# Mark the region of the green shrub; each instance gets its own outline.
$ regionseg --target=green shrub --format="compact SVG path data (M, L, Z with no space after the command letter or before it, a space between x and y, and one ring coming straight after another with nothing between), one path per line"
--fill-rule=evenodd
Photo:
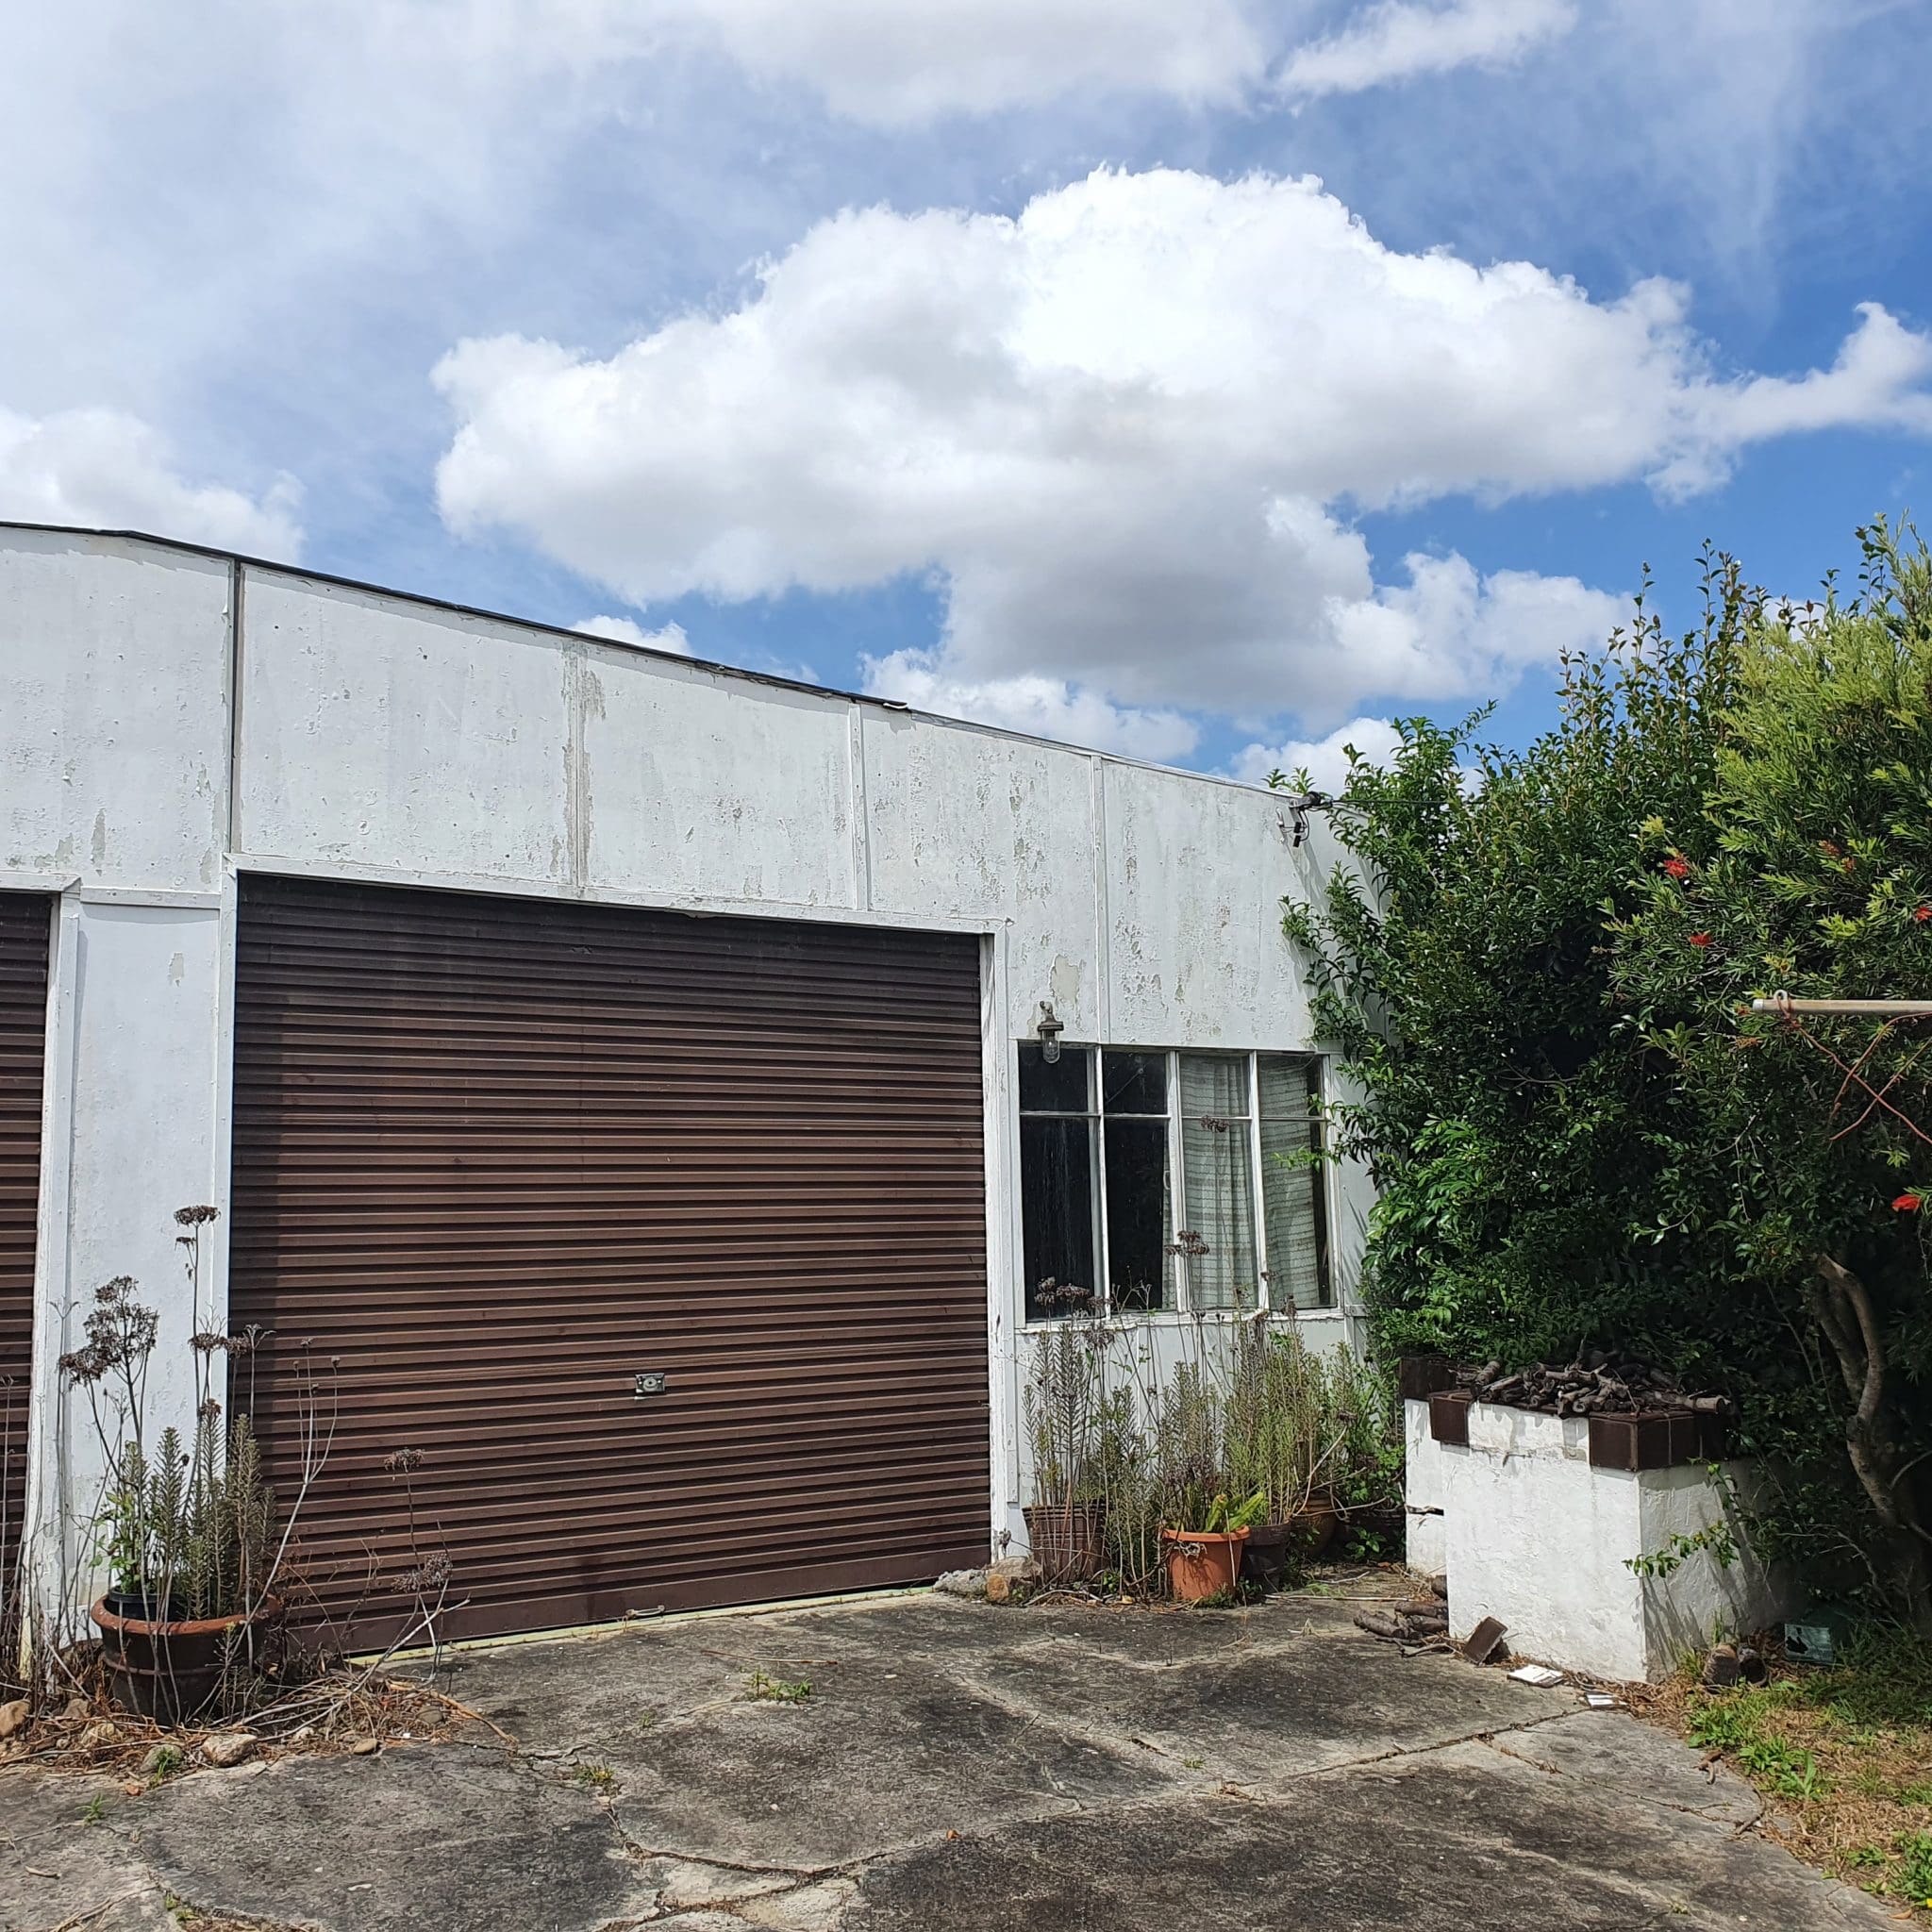
M1743 1447L1764 1457L1777 1486L1743 1525L1770 1553L1802 1559L1824 1585L1932 1620L1932 1309L1922 1230L1932 1211L1932 1057L1924 1024L1881 1028L1866 1019L1793 1025L1750 1009L1753 995L1932 996L1932 562L1879 527L1867 534L1860 595L1795 622L1766 605L1727 559L1707 562L1704 623L1674 640L1643 612L1602 652L1564 661L1557 726L1521 753L1481 744L1482 714L1455 729L1409 720L1388 769L1357 762L1329 819L1347 860L1284 921L1315 974L1318 1029L1339 1042L1353 1100L1334 1107L1333 1151L1365 1159L1376 1184L1363 1285L1381 1356L1428 1350L1520 1365L1608 1344L1641 1351L1740 1399Z

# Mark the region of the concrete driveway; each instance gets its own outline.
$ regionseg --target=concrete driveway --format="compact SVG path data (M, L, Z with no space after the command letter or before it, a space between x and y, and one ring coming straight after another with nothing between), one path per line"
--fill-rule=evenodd
M119 1783L0 1772L0 1924L10 1932L177 1932L182 1922L362 1932L564 1932L996 1928L1154 1932L1198 1924L1271 1928L1728 1928L1788 1932L1896 1924L1863 1894L1830 1884L1753 1831L1754 1794L1657 1731L1443 1656L1404 1657L1353 1629L1346 1596L1291 1596L1244 1611L1154 1614L1086 1608L998 1609L926 1595L753 1617L709 1618L466 1654L451 1689L521 1742L388 1743L378 1756L305 1756L184 1775L132 1799ZM754 1673L809 1693L755 1696Z

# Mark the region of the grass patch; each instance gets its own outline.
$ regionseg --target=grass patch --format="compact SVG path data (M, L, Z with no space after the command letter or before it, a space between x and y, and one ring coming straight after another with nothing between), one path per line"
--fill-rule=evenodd
M789 1680L770 1675L760 1669L755 1669L750 1674L746 1695L753 1700L792 1704L802 1703L812 1694L812 1685L809 1680Z
M1745 1776L1768 1799L1771 1829L1796 1854L1875 1895L1910 1905L1932 1923L1932 1639L1901 1632L1866 1635L1848 1647L1844 1663L1826 1671L1778 1664L1765 1685L1707 1693L1688 1672L1641 1701L1645 1714L1670 1726Z
M615 1789L618 1781L615 1773L607 1765L587 1762L575 1765L571 1774L574 1779L590 1789L601 1792L608 1792Z

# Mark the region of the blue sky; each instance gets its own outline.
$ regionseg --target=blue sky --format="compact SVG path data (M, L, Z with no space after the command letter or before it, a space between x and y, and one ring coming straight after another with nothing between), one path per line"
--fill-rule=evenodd
M1407 710L1452 716L1492 698L1506 738L1543 724L1556 652L1601 633L1648 562L1669 621L1690 620L1697 546L1709 537L1786 595L1852 564L1855 524L1919 505L1932 427L1931 0L1379 0L1369 6L1197 0L423 0L390 8L82 0L30 22L0 79L0 515L143 526L566 625L594 620L666 645L1183 763L1246 773Z

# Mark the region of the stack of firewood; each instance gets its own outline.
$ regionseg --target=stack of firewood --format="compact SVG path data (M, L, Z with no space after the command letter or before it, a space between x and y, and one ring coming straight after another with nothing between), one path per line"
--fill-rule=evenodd
M1357 1610L1354 1617L1355 1624L1373 1635L1407 1645L1448 1647L1448 1608L1446 1601L1446 1579L1431 1579L1432 1597L1424 1601L1402 1604L1393 1603Z
M1634 1355L1594 1350L1567 1364L1544 1363L1508 1374L1493 1359L1459 1380L1476 1400L1564 1416L1629 1413L1671 1408L1722 1416L1729 1412L1729 1401L1721 1394L1688 1390L1676 1375Z

